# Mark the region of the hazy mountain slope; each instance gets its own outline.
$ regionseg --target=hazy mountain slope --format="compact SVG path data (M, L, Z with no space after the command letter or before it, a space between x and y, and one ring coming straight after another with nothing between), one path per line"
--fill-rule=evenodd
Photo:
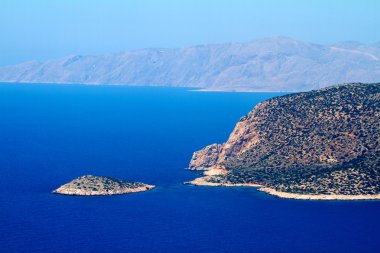
M0 82L36 82L59 83L108 84L178 86L190 86L214 89L280 90L285 91L300 90L308 90L331 84L346 82L375 82L380 80L380 44L363 44L355 42L347 42L327 46L303 42L284 37L275 37L244 43L238 43L198 46L180 49L148 49L98 56L71 56L60 59L43 62L29 62L0 68Z

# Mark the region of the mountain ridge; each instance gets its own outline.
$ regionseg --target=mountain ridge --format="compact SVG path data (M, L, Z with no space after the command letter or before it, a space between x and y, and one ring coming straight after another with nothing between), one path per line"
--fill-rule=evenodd
M296 40L287 37L280 36L249 41L245 43L233 43L202 45L173 49L163 48L143 49L96 56L71 55L66 57L41 62L37 61L29 61L15 65L0 67L0 82L45 83L107 84L139 86L156 86L195 87L208 90L241 90L264 91L305 91L319 88L338 83L361 82L376 82L380 80L380 43L341 42L330 45L324 45Z

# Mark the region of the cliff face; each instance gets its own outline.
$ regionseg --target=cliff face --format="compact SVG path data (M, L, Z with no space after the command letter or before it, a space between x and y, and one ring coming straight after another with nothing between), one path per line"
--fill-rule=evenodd
M380 148L379 140L380 132L380 84L346 84L309 92L293 94L271 99L258 105L247 115L240 119L226 143L218 146L218 152L208 152L216 146L208 146L203 150L195 153L190 163L190 169L196 168L205 170L216 167L226 169L230 172L225 175L212 177L212 181L223 181L227 183L249 183L258 182L280 190L292 192L302 192L321 193L332 192L341 194L342 185L348 184L357 185L357 187L350 186L345 194L353 194L372 193L380 191L378 155Z
M192 160L191 160L189 168L191 170L208 170L214 166L215 166L220 156L220 153L222 149L223 145L217 144L213 144L208 146L207 146L201 150L193 153Z

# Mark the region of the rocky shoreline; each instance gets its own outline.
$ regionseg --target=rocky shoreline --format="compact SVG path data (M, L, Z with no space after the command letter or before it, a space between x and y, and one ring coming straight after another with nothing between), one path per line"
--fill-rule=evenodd
M197 186L223 187L254 187L260 191L280 198L302 200L380 200L380 194L370 195L340 195L334 194L330 195L324 194L319 194L315 195L309 194L300 194L284 192L278 191L274 189L270 188L258 183L242 183L236 184L226 183L210 182L206 180L211 179L211 176L203 176L205 177L200 177L188 182L185 182L185 184Z
M206 180L210 178L207 176L205 177L200 177L188 182L185 182L185 184L199 186L212 186L231 187L263 187L263 185L256 183L244 183L236 184L211 182L210 182Z
M322 194L314 195L290 193L285 192L277 191L274 189L266 187L263 187L258 189L258 190L277 197L282 198L292 199L303 200L379 200L380 198L380 194L368 195L341 195L331 194L333 195Z
M84 196L98 196L127 194L131 193L147 191L155 188L155 186L138 182L130 182L123 180L108 177L88 175L86 175L73 180L68 183L61 186L55 190L52 191L52 193L57 194L67 195Z

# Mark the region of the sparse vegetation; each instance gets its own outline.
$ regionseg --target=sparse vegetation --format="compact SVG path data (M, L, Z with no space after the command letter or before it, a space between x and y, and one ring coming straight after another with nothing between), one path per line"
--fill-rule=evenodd
M229 170L229 174L209 177L208 182L237 184L246 183L259 183L279 191L306 194L341 194L345 195L376 194L380 193L380 147L379 143L380 131L380 84L346 84L309 92L286 95L268 100L240 120L240 127L233 138L233 142L229 141L228 149L222 150L217 158L212 158L217 161L215 165L222 166ZM251 145L252 139L256 143Z
M58 193L73 195L105 195L120 194L132 192L148 190L154 187L153 186L138 182L131 182L109 177L97 176L89 175L85 175L74 180L62 186L53 192Z

